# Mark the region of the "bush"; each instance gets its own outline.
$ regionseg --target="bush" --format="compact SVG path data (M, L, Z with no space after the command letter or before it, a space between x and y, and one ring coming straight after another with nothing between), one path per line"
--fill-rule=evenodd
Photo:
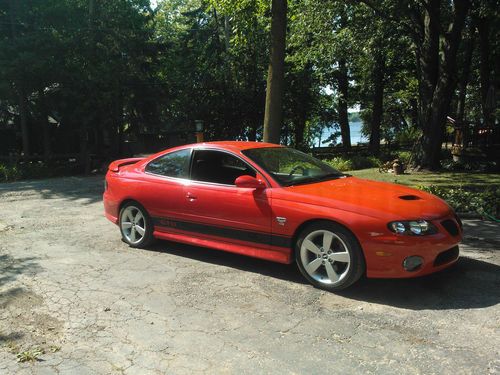
M353 170L352 166L353 166L352 162L350 160L342 158L343 157L333 157L335 158L329 160L325 160L326 164L327 163L337 170L342 171L344 171Z
M489 189L479 192L465 190L461 187L455 188L446 188L433 185L428 186L420 186L417 188L438 196L447 202L456 211L462 213L478 213L482 215L498 217L500 213L500 189Z
M41 162L25 162L17 164L6 164L0 163L0 182L10 182L22 179L33 179L46 178L67 175L81 173L81 171L76 163L70 163L66 162L62 163L55 163L48 164Z
M401 162L406 163L410 160L411 155L411 151L400 150L395 152L395 157L394 159L398 158Z
M441 161L441 165L443 169L450 171L467 171L486 172L497 171L498 167L497 163L493 161L453 161L452 159L449 159Z
M377 167L380 165L380 161L376 157L370 156L368 157L364 156L357 155L350 157L343 157L339 156L329 160L324 161L334 168L340 171L356 170Z
M3 182L14 181L20 178L20 172L17 167L18 166L14 165L4 164L0 163L0 182Z

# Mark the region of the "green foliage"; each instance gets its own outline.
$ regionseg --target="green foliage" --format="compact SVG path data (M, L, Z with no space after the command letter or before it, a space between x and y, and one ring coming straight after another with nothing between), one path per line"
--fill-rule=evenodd
M441 165L444 170L451 171L458 171L481 172L487 172L498 171L499 166L497 162L493 161L477 161L464 159L463 161L454 161L451 159L446 159L441 162Z
M397 143L405 145L413 145L420 138L422 133L420 129L416 127L404 127L399 130L399 131L395 133L394 139Z
M124 154L123 143L152 138L159 145L186 142L190 139L170 135L191 133L195 119L204 121L207 139L261 139L269 50L270 0L183 0L157 1L157 8L152 9L148 0L118 0L96 1L94 12L89 12L89 0L0 1L0 132L8 128L8 136L0 140L0 152L20 154L20 128L21 96L27 100L27 121L32 153L43 154L43 129L49 115L58 120L57 131L64 136L48 144L58 153L80 152L85 146L91 154ZM350 121L363 120L365 134L370 135L373 125L376 78L383 77L383 112L381 120L381 139L402 144L414 144L422 135L420 106L431 97L427 94L420 69L430 62L439 63L448 53L442 53L424 64L422 52L429 43L418 40L427 29L419 24L425 17L426 6L414 1L349 2L308 0L288 1L287 48L282 142L307 150L325 129L338 130L339 110L344 94L339 94L339 74L348 79L347 105L359 107L360 113L350 115ZM497 9L492 1L474 2L465 22L464 40L472 39L474 48L470 65L466 67L463 42L458 48L457 64L457 82L467 72L464 124L483 124L485 104L491 106L493 124L500 113L493 96L485 92L489 75L490 85L495 76L494 62L499 60L500 47ZM453 2L438 3L441 41L453 16ZM485 25L486 35L482 36L487 48L480 50L478 25ZM449 111L443 111L452 116L459 111L454 93ZM16 173L3 167L1 174L11 181ZM341 60L348 71L339 68Z
M352 122L358 122L362 121L360 117L360 112L350 112L348 116L350 124Z
M489 215L499 217L500 209L500 188L490 188L480 191L475 191L467 190L461 187L451 188L442 187L434 185L428 186L420 186L417 188L438 196L447 202L456 212L463 213L477 213L481 214L485 213Z
M26 351L23 351L16 354L17 362L30 362L37 361L41 355L45 354L45 352L42 348L38 347L34 347Z
M351 161L348 159L340 157L335 157L332 159L323 161L327 163L337 170L342 171L347 171L352 170L354 169Z
M54 163L32 162L27 162L23 163L17 164L0 163L0 182L10 182L23 179L34 179L47 178L81 173L82 171L80 166L75 163Z
M364 156L357 155L350 157L343 157L339 156L329 160L324 161L329 164L334 168L340 171L346 171L364 169L368 168L377 167L380 165L380 160L372 156L368 157Z
M401 150L399 150L394 152L394 159L398 158L401 162L406 163L410 160L411 156L411 151Z
M21 174L18 168L14 165L4 164L0 163L0 182L8 182L17 180L20 178Z

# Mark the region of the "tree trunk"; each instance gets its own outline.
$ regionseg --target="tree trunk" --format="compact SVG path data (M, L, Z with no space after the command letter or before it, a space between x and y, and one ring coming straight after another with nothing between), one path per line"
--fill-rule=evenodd
M417 54L419 73L419 123L423 130L429 125L430 111L432 100L439 75L439 49L440 27L440 0L429 0L426 4L424 12L423 36L423 40L416 41L416 45L419 46Z
M15 87L18 96L20 125L22 137L22 145L23 153L24 157L28 157L30 153L29 131L27 122L28 114L28 103L24 86L21 82L16 82ZM16 29L17 22L15 18L16 9L15 8L15 0L9 0L9 11L10 15L11 35L12 39L14 43L17 38L17 27Z
M441 150L446 124L446 119L456 84L456 63L457 53L470 4L468 0L454 0L453 20L447 33L441 37L441 49L438 53L437 67L426 66L422 61L432 61L431 56L435 53L434 49L430 49L431 43L424 43L419 52L421 57L420 72L420 101L419 122L423 132L422 137L416 151L415 161L418 166L435 170L440 167ZM439 28L427 27L438 21L434 17L439 17L439 2L432 0L426 5L425 41L440 40ZM437 70L438 74L437 79L434 85L432 83L434 75L430 73ZM426 35L429 33L439 33L436 35ZM441 61L438 59L441 54Z
M25 94L23 88L18 88L19 92L18 96L19 100L19 105L20 125L22 136L23 155L26 159L30 154L29 130L27 121L28 117L28 102Z
M343 147L349 149L351 148L351 143L349 122L348 117L348 90L349 86L346 61L345 59L339 59L338 84L338 107L339 127L340 125L342 143Z
M304 145L304 130L305 132L306 119L301 117L302 118L297 119L297 120L294 125L294 147L297 149L302 150L305 148Z
M492 113L494 108L494 104L490 103L491 99L489 93L492 88L491 74L490 53L491 44L489 39L490 31L490 22L488 18L482 18L477 21L478 28L479 40L480 62L480 75L481 97L481 101L483 116L483 122L485 127L492 127L494 123Z
M385 68L385 56L382 48L378 48L375 52L374 70L373 74L374 92L370 134L369 149L371 153L378 156L380 151L380 140L381 138L380 131L383 113L384 84Z
M456 116L456 127L463 130L465 118L465 103L467 87L469 80L470 71L473 51L474 49L474 29L472 26L469 30L469 36L466 41L464 48L464 57L463 68L462 73L459 80L457 89L458 89L457 111Z
M79 163L83 168L85 174L89 174L90 172L90 157L88 147L88 131L83 125L79 132L80 153L79 157L80 159Z
M48 119L47 105L46 104L44 95L43 90L39 90L41 113L42 136L44 161L47 163L50 161L51 151L51 146L50 139L51 141L50 132L50 125Z
M264 122L264 142L279 143L283 114L282 101L283 103L284 81L284 66L286 39L287 7L287 0L272 0L271 40L270 60L267 81Z
M249 141L256 141L257 139L257 132L258 124L252 124L248 137Z

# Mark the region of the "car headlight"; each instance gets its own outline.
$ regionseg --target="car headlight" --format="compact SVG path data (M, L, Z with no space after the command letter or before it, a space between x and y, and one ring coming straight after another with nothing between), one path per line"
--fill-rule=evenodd
M398 221L390 222L388 225L389 230L397 234L414 235L428 235L437 233L437 228L431 223L425 220L414 220L410 221Z

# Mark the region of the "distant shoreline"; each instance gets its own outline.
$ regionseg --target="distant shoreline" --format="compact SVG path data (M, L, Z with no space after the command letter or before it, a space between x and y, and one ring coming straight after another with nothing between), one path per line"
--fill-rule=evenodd
M363 125L362 121L360 120L357 112L355 112L356 116L352 116L352 118L350 113L349 119L351 144L355 145L359 143L365 143L369 141L367 137L363 136L361 132ZM330 137L333 132L337 131L338 127L336 129L324 129L321 136L321 145L320 140L317 136L314 140L314 147L325 147L329 144L323 142ZM341 142L340 136L338 136L335 143L337 144ZM352 121L351 118L359 120L357 121Z

